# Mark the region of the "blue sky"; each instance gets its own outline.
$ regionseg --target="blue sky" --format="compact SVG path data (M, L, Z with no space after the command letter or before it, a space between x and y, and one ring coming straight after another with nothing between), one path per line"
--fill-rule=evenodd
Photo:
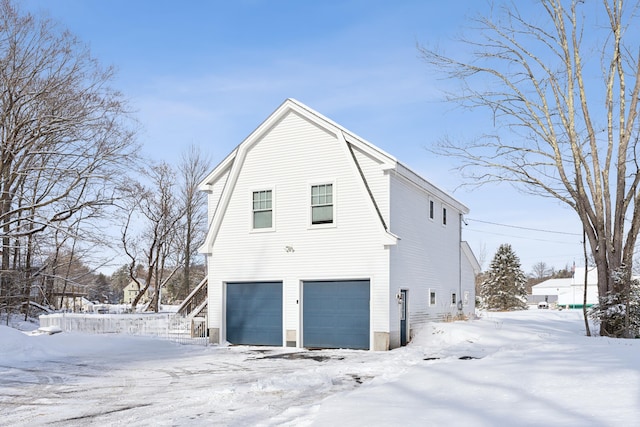
M511 243L527 274L534 264L541 261L560 269L573 262L582 266L581 227L574 213L554 200L523 195L506 186L490 185L472 191L458 188L461 181L452 159L434 156L426 149L446 135L459 139L481 134L483 127L492 125L481 116L457 109L443 102L441 90L451 83L440 80L419 57L416 43L435 46L450 53L460 48L454 38L469 24L468 18L487 11L489 2L464 0L446 2L433 0L380 1L350 0L301 1L257 0L222 1L108 0L24 0L18 3L23 10L50 16L85 42L102 64L114 65L118 71L114 84L129 99L143 128L139 137L146 153L157 160L174 161L186 145L198 144L217 164L288 97L297 99L378 146L460 200L471 209L463 235L486 268L500 243ZM543 233L527 229L555 230L570 234ZM526 228L498 226L488 222Z

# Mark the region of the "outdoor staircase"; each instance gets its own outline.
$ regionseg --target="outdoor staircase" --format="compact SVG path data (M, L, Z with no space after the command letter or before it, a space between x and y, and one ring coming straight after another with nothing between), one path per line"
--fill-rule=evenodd
M176 316L188 321L190 325L191 337L193 338L206 336L207 328L206 320L208 300L208 282L206 276L187 297L178 308Z

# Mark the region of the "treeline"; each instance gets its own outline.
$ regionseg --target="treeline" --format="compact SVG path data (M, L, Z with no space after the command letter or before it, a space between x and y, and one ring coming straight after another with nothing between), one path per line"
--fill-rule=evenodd
M0 314L24 309L32 301L51 306L60 305L60 299L82 295L90 299L114 301L123 282L136 281L159 292L164 287L175 289L176 298L185 295L197 280L192 277L194 268L201 277L203 266L194 262L194 254L205 233L205 202L197 190L197 184L209 167L209 162L193 147L186 149L177 165L155 164L142 157L136 135L139 126L124 95L113 87L114 68L102 66L85 44L50 20L23 13L10 0L0 1ZM115 279L96 273L117 258L125 256L127 279L122 278L125 272L118 270Z

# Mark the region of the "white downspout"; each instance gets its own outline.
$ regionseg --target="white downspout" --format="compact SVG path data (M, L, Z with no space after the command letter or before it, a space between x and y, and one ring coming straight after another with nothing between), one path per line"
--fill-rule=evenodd
M463 315L463 306L462 283L462 245L461 247L462 239L462 232L463 214L459 212L459 238L458 247L459 251L458 264L458 274L459 288L458 299L457 304L459 317Z

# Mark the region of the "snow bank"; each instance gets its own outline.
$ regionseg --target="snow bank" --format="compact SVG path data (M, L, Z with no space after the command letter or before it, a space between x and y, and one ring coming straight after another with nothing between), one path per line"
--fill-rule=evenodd
M19 360L36 356L39 354L41 358L46 355L46 354L40 341L36 340L20 331L6 326L0 325L0 355L4 363L9 363L15 360Z
M487 313L478 321L430 324L415 337L410 347L424 351L424 361L416 364L394 380L370 387L362 387L346 395L327 399L308 421L312 425L389 425L422 426L427 425L450 426L466 425L483 426L508 425L611 426L636 424L640 413L640 341L618 340L586 337L580 311L558 311L543 312Z

